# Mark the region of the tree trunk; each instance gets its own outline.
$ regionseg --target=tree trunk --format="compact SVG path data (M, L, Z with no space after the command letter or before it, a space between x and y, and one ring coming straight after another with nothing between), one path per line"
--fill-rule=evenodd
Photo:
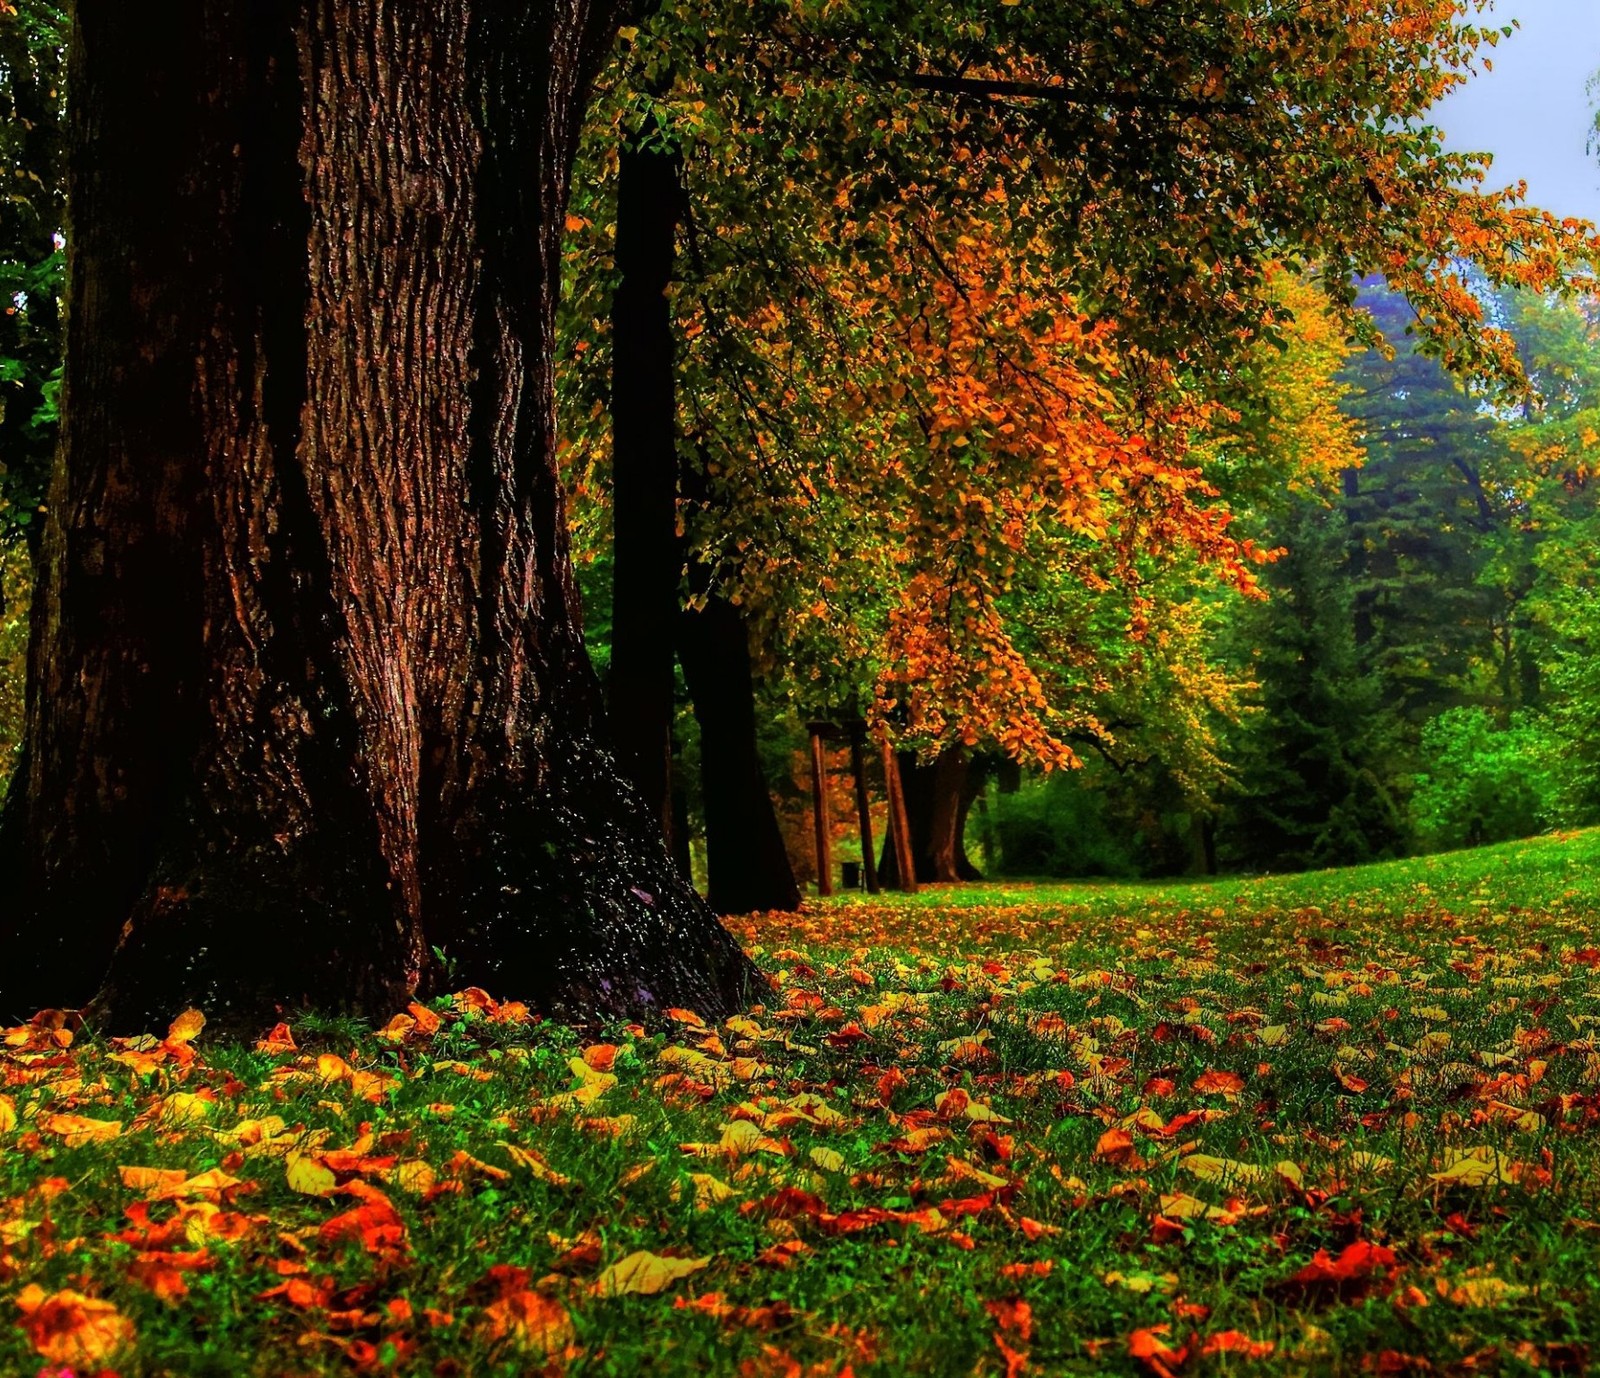
M717 1016L740 1003L754 970L671 864L658 828L620 781L599 732L598 691L583 650L553 451L552 316L570 161L591 75L612 38L620 6L608 0L305 0L300 6L192 0L161 7L79 6L71 71L69 333L64 428L33 630L25 759L0 829L0 871L13 886L0 927L0 1009L86 1000L110 1028L140 1028L190 1003L242 1025L302 1000L382 1015L434 978L430 949L443 948L454 975L566 1017L647 1016L673 1004Z
M964 824L974 795L968 793L969 757L963 747L946 748L932 763L922 764L913 751L898 753L917 882L924 883L950 883L979 876L966 856L963 843ZM884 884L892 887L900 882L899 869L892 846L885 846L881 868Z
M670 840L673 830L671 804L671 736L674 701L674 624L679 609L683 559L676 527L677 478L675 377L669 290L682 194L676 156L664 151L627 144L620 154L615 261L620 278L612 309L613 387L612 395L614 564L612 653L609 680L609 715L621 765Z
M678 649L701 734L702 792L706 831L709 903L718 913L732 914L774 909L797 910L801 898L762 769L757 744L753 680L745 621L736 607L713 594L701 610L686 609L678 619Z

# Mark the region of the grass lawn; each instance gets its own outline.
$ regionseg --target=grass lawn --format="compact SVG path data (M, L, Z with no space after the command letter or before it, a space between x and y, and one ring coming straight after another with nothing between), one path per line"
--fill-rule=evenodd
M877 902L851 898L735 924L777 983L767 1004L717 1030L677 1011L669 1036L617 1028L586 1040L470 991L374 1030L307 1015L255 1048L215 1040L186 1016L165 1040L104 1041L47 1016L9 1034L0 1055L0 1374L675 1374L808 1375L1582 1371L1600 1348L1600 832L1294 878L1169 885L972 886Z

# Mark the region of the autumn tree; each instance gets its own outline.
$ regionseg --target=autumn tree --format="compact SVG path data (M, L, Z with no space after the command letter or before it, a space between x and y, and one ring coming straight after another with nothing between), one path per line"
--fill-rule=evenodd
M1118 18L898 8L895 38L914 61L890 60L878 14L772 5L751 22L711 4L677 6L635 37L616 76L620 110L636 111L640 91L685 147L690 271L676 295L685 396L681 421L706 476L707 502L689 502L684 519L715 581L751 615L757 642L816 712L866 697L882 725L933 751L994 732L1010 750L1059 763L1072 760L1072 735L1098 731L1089 693L1040 691L1063 663L1093 682L1105 635L1047 646L1016 619L1030 561L1044 586L1092 583L1098 628L1118 624L1106 604L1137 595L1141 559L1199 552L1214 571L1248 578L1249 553L1225 532L1228 470L1209 473L1183 449L1226 405L1238 359L1276 329L1265 278L1275 258L1319 263L1346 330L1372 331L1350 308L1352 271L1379 263L1414 297L1428 345L1455 366L1514 377L1517 362L1458 272L1458 254L1475 255L1493 278L1558 286L1564 251L1586 251L1582 232L1480 190L1484 160L1445 154L1419 115L1460 76L1485 33L1430 8L1262 19L1241 44L1193 16L1139 16L1140 54L1118 46ZM1326 157L1326 177L1290 196L1278 178ZM1120 418L1096 437L1073 409L1098 388L1098 415ZM1065 435L1089 461L1040 465ZM1055 371L1049 385L1027 392L1042 353ZM609 217L602 194L593 222L601 245ZM1127 440L1150 448L1130 464ZM1120 619L1124 640L1143 615Z

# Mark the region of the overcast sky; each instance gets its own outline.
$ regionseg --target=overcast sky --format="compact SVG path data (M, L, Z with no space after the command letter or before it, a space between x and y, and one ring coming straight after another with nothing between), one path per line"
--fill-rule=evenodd
M1600 224L1600 160L1585 151L1586 130L1592 130L1593 117L1585 87L1587 80L1600 66L1600 0L1497 0L1492 18L1497 25L1520 19L1521 29L1490 53L1494 70L1479 74L1435 108L1435 121L1444 132L1447 146L1464 151L1489 151L1496 156L1489 180L1496 187L1526 179L1531 203L1559 215L1581 216Z

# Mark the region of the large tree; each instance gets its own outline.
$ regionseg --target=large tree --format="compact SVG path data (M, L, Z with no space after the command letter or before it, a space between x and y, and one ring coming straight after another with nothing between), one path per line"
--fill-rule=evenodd
M597 733L597 694L581 641L554 455L551 338L570 165L590 83L624 9L612 0L309 0L296 6L191 0L154 9L83 3L71 34L69 330L63 435L34 622L25 756L0 835L8 891L0 934L0 1006L10 1013L94 996L107 1024L132 1027L189 1002L246 1020L299 998L380 1011L403 1002L436 968L570 1015L642 1014L675 1004L722 1012L741 1001L753 969L678 873Z

